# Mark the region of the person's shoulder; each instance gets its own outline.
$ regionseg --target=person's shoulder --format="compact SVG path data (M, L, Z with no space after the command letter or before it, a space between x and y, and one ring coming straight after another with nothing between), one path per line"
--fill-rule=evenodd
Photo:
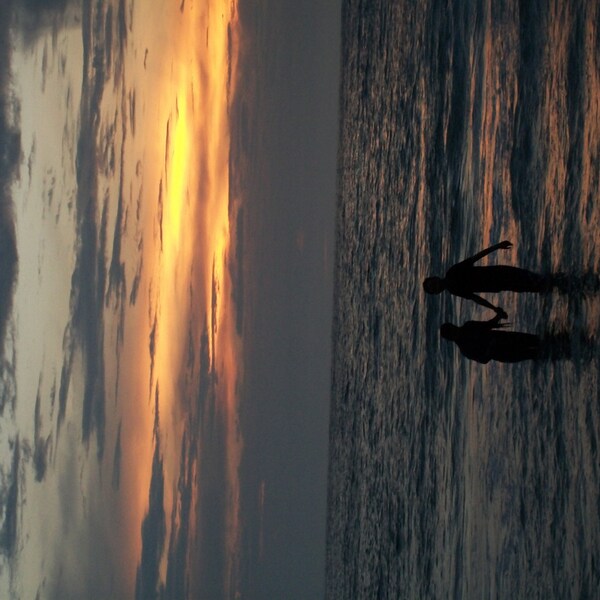
M470 265L464 261L462 261L455 264L449 268L447 272L447 276L449 275L451 276L455 274L460 273L469 269Z

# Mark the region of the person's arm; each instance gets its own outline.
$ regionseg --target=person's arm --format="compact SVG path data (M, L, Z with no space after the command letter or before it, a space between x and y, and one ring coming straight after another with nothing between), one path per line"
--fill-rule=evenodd
M481 297L475 294L470 294L467 296L462 296L466 299L471 300L475 302L480 305L495 311L497 316L492 320L496 319L508 318L507 313L501 308L495 306L488 301Z
M504 318L501 314L498 314L494 317L486 321L467 321L462 327L462 329L480 332L486 332L498 328L502 328L508 326L499 322Z
M480 260L487 255L500 249L510 249L512 246L512 242L506 240L485 249L471 257L464 260L458 264L472 265L476 262Z
M497 312L496 316L486 322L489 328L492 329L498 328L502 328L507 326L507 324L503 324L499 322L508 316L506 314L503 310L504 315Z

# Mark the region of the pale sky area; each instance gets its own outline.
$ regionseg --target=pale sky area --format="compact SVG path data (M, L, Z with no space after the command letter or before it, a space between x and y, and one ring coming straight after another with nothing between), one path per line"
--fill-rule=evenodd
M9 182L16 236L18 270L0 364L0 484L0 596L20 598L322 598L324 591L325 524L337 130L340 8L339 3L211 0L148 3L131 0L30 2L15 7L10 24L12 84L3 91L9 120L21 134L18 176Z

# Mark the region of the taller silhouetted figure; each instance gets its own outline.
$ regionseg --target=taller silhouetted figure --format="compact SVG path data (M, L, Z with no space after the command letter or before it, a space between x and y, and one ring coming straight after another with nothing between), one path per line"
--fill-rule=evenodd
M447 272L444 278L436 277L429 277L424 280L423 285L425 291L430 294L438 294L445 290L455 295L475 302L480 305L494 310L500 317L507 318L505 311L476 294L482 292L494 293L503 291L526 292L534 292L539 293L548 291L550 285L548 278L522 268L503 265L475 266L476 262L491 253L500 249L508 249L512 248L512 243L505 240L486 249L452 266Z

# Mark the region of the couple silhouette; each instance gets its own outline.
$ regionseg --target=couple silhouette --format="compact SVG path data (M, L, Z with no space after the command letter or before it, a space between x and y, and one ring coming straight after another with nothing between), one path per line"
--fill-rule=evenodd
M540 358L549 355L549 347L552 341L533 334L504 330L509 325L500 321L509 317L503 309L494 305L477 294L486 292L493 293L504 291L542 293L549 292L556 283L550 276L544 276L521 268L504 265L476 266L477 262L486 256L501 249L507 250L512 247L512 242L504 240L452 266L443 278L437 277L427 277L422 284L426 293L439 294L445 290L452 294L475 302L496 312L496 316L488 321L469 321L460 327L447 322L440 326L440 333L443 338L456 343L463 355L472 360L482 363L487 363L492 360L509 363ZM561 338L560 343L562 347L560 354L567 356L569 351L565 344L565 340ZM550 355L557 356L556 348Z

